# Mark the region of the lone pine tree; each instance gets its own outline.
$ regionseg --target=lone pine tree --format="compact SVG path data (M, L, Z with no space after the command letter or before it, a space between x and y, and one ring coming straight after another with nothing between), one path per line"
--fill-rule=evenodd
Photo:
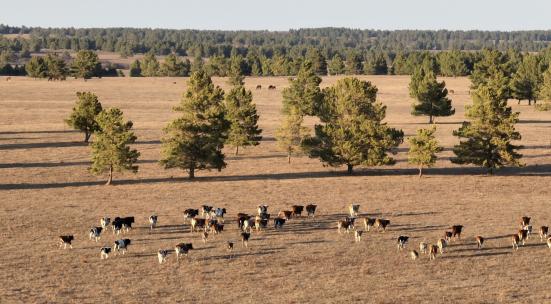
M69 118L64 121L71 127L84 133L84 142L88 142L92 134L100 129L98 124L96 121L96 117L102 110L102 106L96 95L90 92L76 92L77 100L72 112Z
M454 114L455 110L451 104L452 100L447 97L448 92L444 81L438 82L436 78L432 72L428 72L424 77L421 82L417 85L416 94L417 101L412 106L412 115L418 116L421 115L429 116L429 123L433 123L433 117L450 116Z
M443 148L439 145L434 135L437 128L434 127L425 129L423 128L417 130L416 135L408 138L408 141L410 145L410 148L408 152L408 161L410 164L414 164L418 166L419 172L419 177L422 177L424 167L432 167L435 163L437 158L436 153L441 152Z
M137 138L132 131L133 123L130 121L124 121L123 112L115 107L107 110L104 110L97 115L97 120L100 130L96 133L96 138L92 144L92 163L90 171L95 174L100 174L108 172L108 179L106 185L111 185L114 171L120 172L125 171L137 172L138 168L135 164L140 154L136 149L132 149L129 145L135 143Z
M162 139L162 158L159 163L166 169L171 168L179 168L188 171L189 178L194 178L196 170L213 169L221 170L227 165L224 161L225 156L222 152L226 139L229 126L224 105L224 91L219 87L214 85L210 77L202 69L192 73L188 83L188 89L184 94L179 106L173 109L181 114L164 129L165 135Z

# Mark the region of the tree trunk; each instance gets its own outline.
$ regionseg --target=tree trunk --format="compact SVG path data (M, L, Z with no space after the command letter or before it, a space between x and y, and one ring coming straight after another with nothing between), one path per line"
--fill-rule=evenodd
M105 185L110 185L112 184L113 168L113 167L112 164L109 168L109 172L108 179Z
M189 170L189 179L194 179L195 177L194 173L195 169L194 166L191 166Z
M429 115L429 124L433 124L433 116L431 115Z
M288 160L288 164L292 163L291 162L291 154L292 153L288 152L288 158L287 156Z
M422 174L422 170L423 168L421 164L418 169L419 169L419 172L418 177L421 178L423 173Z
M239 146L236 146L235 156L236 155L237 156L239 152Z
M83 132L85 133L85 135L84 142L87 143L88 143L91 135L92 134L88 131Z
M531 100L529 98L528 100L528 104L530 107L531 103Z
M517 104L521 105L520 104L521 100L519 99Z
M347 173L351 175L353 172L353 165L349 164L347 164Z

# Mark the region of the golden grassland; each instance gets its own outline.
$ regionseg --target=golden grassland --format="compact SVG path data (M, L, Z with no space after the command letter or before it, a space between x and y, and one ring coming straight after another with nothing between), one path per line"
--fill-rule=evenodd
M112 302L193 303L258 303L348 302L369 303L545 303L551 300L548 283L551 279L551 252L535 235L515 253L510 247L510 235L516 232L518 217L525 215L532 216L534 228L551 223L550 199L551 195L551 114L512 102L513 109L521 112L518 129L521 133L525 167L500 170L495 176L486 176L481 169L468 166L459 167L450 163L451 149L458 141L451 134L464 119L464 106L470 102L467 78L445 78L457 111L455 116L437 119L437 137L445 148L435 168L427 170L427 176L419 179L415 168L407 163L407 144L400 145L396 166L358 169L352 177L344 174L345 168L327 168L315 159L297 156L288 164L284 153L277 149L274 132L280 121L281 89L287 85L286 77L246 78L246 86L252 88L265 138L259 146L245 149L237 158L227 149L227 168L221 172L198 171L196 181L189 181L181 170L162 170L158 164L162 128L175 116L171 109L179 100L186 87L185 78L111 78L55 82L13 77L10 81L0 80L0 218L3 242L0 252L0 303ZM141 156L138 174L115 174L115 186L103 186L105 178L88 174L90 148L80 142L83 136L64 125L63 120L71 111L76 91L91 91L97 93L104 107L120 107L134 124ZM319 204L318 216L314 219L293 219L280 231L269 230L251 235L250 251L237 244L232 258L225 250L225 241L239 239L234 217L239 212L254 213L260 203L268 204L273 214L294 204L311 203ZM407 87L410 77L390 76L361 76L379 87L378 99L388 106L386 121L409 136L418 128L426 126L427 117L411 117ZM107 260L100 260L99 247L111 244L116 238L108 230L97 244L87 238L88 228L99 224L99 217L136 216L136 228L126 235L133 242L125 256L112 256ZM182 210L206 204L228 208L225 232L205 244L183 224ZM407 249L417 249L419 241L436 242L453 223L465 225L463 239L452 243L448 252L431 262L426 255L413 262L395 248L398 235L411 236ZM360 243L354 243L352 234L337 235L335 222L344 216L350 203L360 203L362 216L383 217L392 220L386 233L368 232ZM177 263L173 253L162 266L156 260L157 249L172 249L178 242L193 242L195 247L188 259ZM74 250L57 249L57 235L75 234ZM159 215L159 227L150 232L146 220L151 213ZM477 234L486 237L485 249L477 251L474 238ZM255 90L256 84L277 86L277 90ZM333 84L339 77L325 77L321 86ZM215 78L216 83L227 89L225 79Z

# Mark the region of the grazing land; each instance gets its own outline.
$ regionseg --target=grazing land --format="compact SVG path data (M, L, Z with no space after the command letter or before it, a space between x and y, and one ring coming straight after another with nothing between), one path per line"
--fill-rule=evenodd
M198 171L196 181L189 181L183 171L162 169L158 164L162 128L175 116L171 109L179 100L186 87L186 78L116 78L51 82L13 76L10 82L0 78L0 215L3 243L0 249L0 303L98 302L106 299L110 302L223 303L279 302L284 303L320 302L397 303L467 302L486 303L543 303L551 301L548 283L551 279L551 250L535 235L515 253L512 249L509 236L518 230L518 220L522 215L532 216L534 230L551 223L551 114L512 101L513 110L521 112L518 128L522 135L524 167L499 170L495 176L486 176L480 168L452 165L448 159L457 140L451 133L464 119L464 105L470 103L468 78L445 78L456 112L454 116L437 119L437 138L444 147L436 166L419 179L415 168L407 163L407 143L400 146L395 167L357 168L352 176L344 174L345 168L327 168L315 159L294 156L288 165L286 155L277 148L273 133L280 123L281 89L287 85L286 77L246 78L246 86L251 89L259 111L264 139L258 147L244 149L237 157L229 147L226 152L228 166L221 172ZM83 135L68 128L63 122L73 107L76 91L91 91L97 94L104 107L118 106L134 124L138 138L136 147L141 153L138 174L115 174L114 186L102 186L106 179L88 174L90 148L82 143ZM386 122L411 136L428 121L427 117L412 117L407 76L361 76L379 87L378 99L388 106ZM252 234L248 250L241 247L235 217L238 212L253 214L260 203L269 205L269 212L273 214L294 204L318 204L316 219L292 219L279 232L271 228L263 232ZM125 236L133 240L127 254L100 261L100 247L111 245L116 238L108 230L97 244L89 239L87 233L104 216L135 216L137 227ZM198 208L205 203L227 209L225 232L203 244L199 233L190 234L188 224L183 224L183 211L187 208ZM392 222L385 233L369 232L356 244L353 234L337 234L336 221L344 217L350 203L361 204L361 216L384 217ZM454 223L465 226L461 241L452 242L447 252L430 262L425 254L415 261L407 258L407 250L399 252L395 242L399 235L411 236L406 249L418 249L419 242L435 243ZM158 265L156 252L160 249L173 249L178 242L192 242L195 248L188 258L177 263L173 252L165 264ZM75 234L74 249L58 249L57 236ZM151 214L158 214L159 226L150 232L147 220ZM475 235L483 235L486 240L483 250L476 250ZM237 243L231 258L225 247L228 239ZM339 77L324 77L322 86L333 84ZM228 90L225 79L215 78L215 83ZM278 90L266 90L272 83ZM254 90L259 83L263 90Z

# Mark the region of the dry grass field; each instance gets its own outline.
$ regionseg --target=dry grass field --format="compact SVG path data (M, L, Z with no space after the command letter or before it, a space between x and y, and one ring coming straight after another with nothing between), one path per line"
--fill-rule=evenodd
M452 117L438 119L438 138L445 148L436 166L419 180L416 169L407 164L407 143L400 146L395 167L357 168L353 176L344 175L345 168L327 168L314 158L294 157L289 165L283 152L278 151L273 134L280 121L281 89L287 85L286 78L248 78L245 83L253 92L265 138L259 146L245 149L237 158L227 149L227 168L221 172L198 171L196 181L188 181L182 171L161 169L158 164L161 130L174 116L171 110L186 88L186 79L117 78L53 82L14 77L10 81L0 80L0 216L2 243L0 250L0 303L306 303L550 303L551 251L535 236L514 253L510 245L510 235L518 229L518 217L525 215L531 216L536 230L542 225L551 225L551 113L536 112L532 107L511 103L514 109L521 112L518 128L523 136L525 168L500 170L495 176L486 176L479 168L453 166L448 159L457 140L450 134L464 118L464 105L470 102L467 78L446 79L457 113ZM138 174L115 174L115 186L103 186L105 178L88 174L90 148L80 142L83 135L70 130L62 121L70 112L77 91L91 91L98 94L104 107L117 106L134 122L141 159ZM252 235L248 251L239 244L235 216L239 212L255 213L257 204L266 203L273 214L293 204L306 204L312 202L319 205L316 219L293 219L280 231L269 230ZM411 135L429 119L410 115L410 100L407 93L408 77L364 76L379 88L378 98L387 105L387 122ZM99 247L112 244L115 238L108 230L98 243L88 240L87 232L103 216L126 216L135 215L137 227L125 236L133 241L126 255L100 260ZM184 209L205 204L228 208L225 232L203 245L199 233L191 234L182 214ZM414 262L396 249L396 238L400 235L411 236L407 249L418 249L419 241L436 242L452 224L463 224L465 228L462 240L453 242L448 252L431 262L426 255ZM344 216L350 203L360 203L362 215L388 218L392 222L386 233L370 232L357 244L351 234L337 235L336 221ZM157 249L172 249L178 242L193 242L195 248L189 258L178 263L173 252L164 265L157 264ZM57 249L57 237L63 234L75 234L74 250ZM149 232L147 217L154 213L159 215L159 227ZM477 251L474 239L477 234L486 237L485 249ZM229 239L237 242L232 258L223 246ZM277 86L277 90L254 90L256 84ZM323 80L323 86L334 83L337 78L329 77ZM216 83L226 88L225 79L214 79Z

